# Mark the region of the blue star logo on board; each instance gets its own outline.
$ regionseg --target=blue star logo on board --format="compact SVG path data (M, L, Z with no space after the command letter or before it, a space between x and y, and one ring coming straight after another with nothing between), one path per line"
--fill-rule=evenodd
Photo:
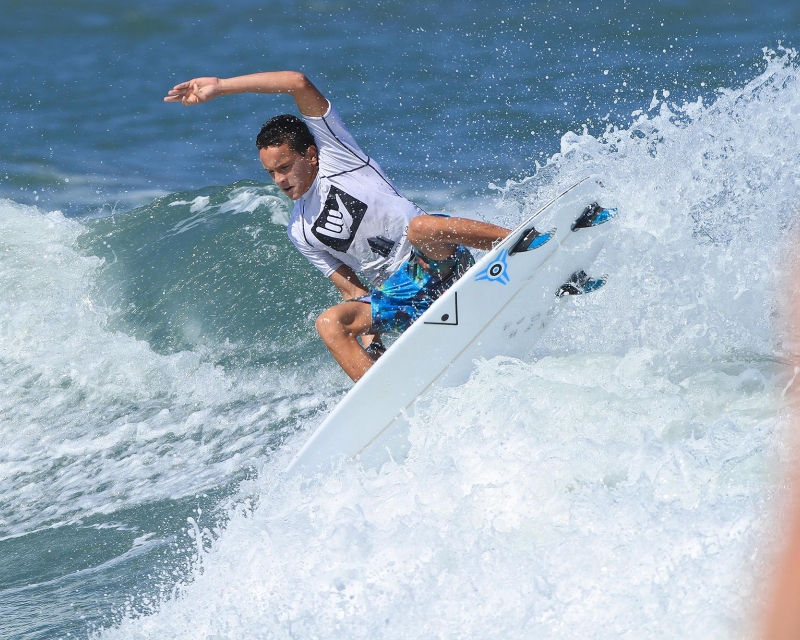
M490 265L476 274L475 281L484 280L496 281L504 285L508 283L510 279L507 273L507 262L508 250L504 249Z

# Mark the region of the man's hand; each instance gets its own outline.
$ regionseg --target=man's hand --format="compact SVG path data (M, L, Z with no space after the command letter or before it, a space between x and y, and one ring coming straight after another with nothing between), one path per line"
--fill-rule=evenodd
M186 106L191 106L206 102L222 94L220 83L220 79L215 77L203 77L180 83L168 92L168 96L164 98L164 102L179 102Z

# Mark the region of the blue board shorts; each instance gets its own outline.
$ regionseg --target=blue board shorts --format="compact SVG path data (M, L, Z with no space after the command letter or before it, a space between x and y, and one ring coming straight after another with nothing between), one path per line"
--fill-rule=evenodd
M371 304L372 327L371 331L378 333L402 333L421 315L474 264L474 258L466 247L458 246L453 257L442 261L430 260L415 248L410 258L393 274L367 297L360 299Z

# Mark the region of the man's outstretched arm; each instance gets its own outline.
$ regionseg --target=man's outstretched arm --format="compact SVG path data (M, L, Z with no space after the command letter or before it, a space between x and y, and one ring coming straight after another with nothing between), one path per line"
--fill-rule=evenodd
M181 103L186 107L206 102L220 96L243 93L289 94L294 99L302 115L313 117L321 117L327 112L329 105L328 101L303 73L290 71L265 72L229 78L206 77L196 78L176 85L163 100L167 102Z

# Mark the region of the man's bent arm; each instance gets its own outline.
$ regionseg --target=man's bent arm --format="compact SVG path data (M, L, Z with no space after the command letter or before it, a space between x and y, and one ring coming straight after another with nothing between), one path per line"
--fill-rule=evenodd
M354 271L349 266L343 265L335 270L329 277L330 279L340 292L345 301L352 300L368 295L369 291L362 283Z
M189 106L203 103L220 96L243 93L289 94L294 99L302 115L313 117L322 117L330 107L328 101L303 73L290 71L280 71L278 72L265 72L229 78L203 77L190 80L176 85L163 100L167 102L174 102Z

